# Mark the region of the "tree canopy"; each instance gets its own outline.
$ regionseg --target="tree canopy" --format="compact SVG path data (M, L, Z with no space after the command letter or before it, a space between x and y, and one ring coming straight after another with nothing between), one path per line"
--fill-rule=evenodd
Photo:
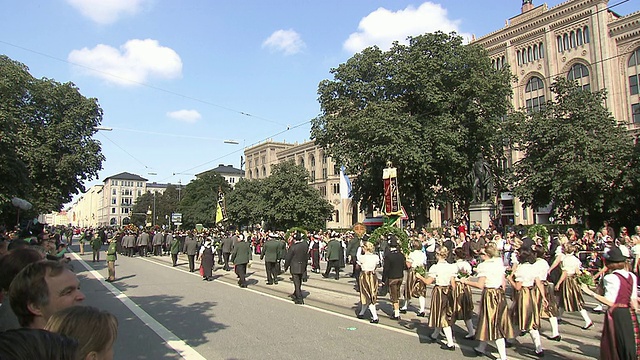
M619 198L623 174L631 162L633 143L624 124L618 123L605 106L606 92L582 90L577 84L563 78L556 78L551 88L555 99L547 102L541 111L527 114L517 113L509 119L514 149L522 152L523 157L513 165L512 192L527 205L534 208L545 207L552 203L555 214L560 218L567 220L574 216L598 225L603 218L608 218L615 209L614 199Z
M460 36L438 32L409 38L409 45L394 44L390 51L382 51L376 47L367 48L332 70L334 80L324 80L319 85L318 91L322 114L312 121L312 137L337 163L346 165L348 173L356 176L352 184L352 198L366 208L380 208L382 204L382 170L390 160L398 169L399 188L404 207L421 226L430 207L451 203L466 207L471 199L471 184L468 176L479 153L493 166L492 173L500 180L502 175L499 163L504 158L501 119L510 110L511 76L509 69L494 70L484 49L476 45L464 45Z
M226 180L219 174L212 172L207 172L186 185L182 192L182 198L179 204L178 208L182 214L183 228L194 228L196 224L201 224L207 227L213 227L215 224L215 214L217 207L218 194L220 189L226 196L230 191L230 187Z
M96 178L104 160L99 142L92 137L102 120L102 111L96 98L85 98L73 83L60 83L48 78L36 79L30 74L26 66L2 55L0 59L0 168L0 202L5 203L14 196L24 198L33 204L33 211L40 213L60 210L63 204L69 202L74 194L85 191L84 182ZM9 214L13 209L5 207Z

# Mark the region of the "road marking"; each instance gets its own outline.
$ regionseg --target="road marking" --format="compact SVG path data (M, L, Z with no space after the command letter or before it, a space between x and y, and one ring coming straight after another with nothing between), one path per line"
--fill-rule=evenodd
M161 324L113 285L105 281L104 277L97 271L91 267L75 252L69 253L83 265L83 266L92 276L98 280L135 315L141 320L152 330L165 341L167 345L173 349L184 359L188 359L207 360L191 347Z

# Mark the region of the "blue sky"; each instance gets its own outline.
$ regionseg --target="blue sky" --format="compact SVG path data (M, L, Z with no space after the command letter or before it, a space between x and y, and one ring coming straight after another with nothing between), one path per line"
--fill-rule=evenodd
M319 82L330 77L329 71L367 46L374 45L387 49L392 41L437 30L457 32L467 38L474 34L479 37L503 27L506 20L520 13L521 0L444 0L429 2L398 0L326 0L318 1L288 0L220 1L207 0L23 0L4 2L0 16L0 52L28 66L32 75L76 84L84 96L97 98L104 112L103 125L114 130L95 134L106 157L99 179L86 183L88 187L111 175L126 171L163 183L188 183L194 175L223 163L239 167L243 148L270 139L289 142L303 142L309 139L310 120L319 114L317 87ZM617 12L624 15L640 9L639 0L613 0L608 4ZM546 1L550 7L559 4L559 0ZM237 140L239 145L227 144L223 140ZM533 0L536 6L544 2Z

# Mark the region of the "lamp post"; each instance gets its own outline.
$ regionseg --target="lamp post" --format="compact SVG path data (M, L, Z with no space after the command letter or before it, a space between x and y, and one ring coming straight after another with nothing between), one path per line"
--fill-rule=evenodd
M156 216L156 191L154 191L153 194L153 217L152 224L155 228Z

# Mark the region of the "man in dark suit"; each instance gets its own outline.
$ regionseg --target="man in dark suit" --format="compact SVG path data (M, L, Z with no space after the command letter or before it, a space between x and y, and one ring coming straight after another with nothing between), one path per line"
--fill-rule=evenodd
M396 236L390 233L387 237L389 247L389 251L385 256L383 268L383 285L388 286L389 290L390 299L392 303L393 311L393 315L391 319L396 320L400 320L400 312L399 307L400 291L406 267L406 258L400 250L398 240Z
M275 233L270 233L269 238L264 244L261 250L261 254L260 259L265 261L265 268L267 276L267 285L278 284L278 270L277 263L281 257L280 252L280 246L279 235Z
M237 238L234 234L233 236L229 235L228 235L221 241L221 245L224 262L224 270L226 271L230 271L229 261L230 257L235 245L236 240L237 242Z
M238 239L234 246L231 254L230 261L234 263L235 267L235 271L239 279L237 284L242 288L247 288L246 279L246 274L247 266L250 261L252 257L251 246L247 241L243 241L243 236L239 235L238 237L232 237L232 239Z
M285 259L284 270L285 271L290 268L294 284L294 292L293 296L295 304L304 304L301 288L302 278L306 271L308 259L308 245L303 240L303 235L297 232L294 236L294 244L290 247Z
M342 255L342 246L341 241L337 232L332 231L330 240L326 246L326 252L327 266L325 272L321 275L327 279L332 268L335 269L335 279L338 280L339 278L339 262Z
M196 240L192 233L188 232L185 239L183 251L188 257L189 265L189 271L194 273L195 269L195 257L197 253L198 249L198 245Z

